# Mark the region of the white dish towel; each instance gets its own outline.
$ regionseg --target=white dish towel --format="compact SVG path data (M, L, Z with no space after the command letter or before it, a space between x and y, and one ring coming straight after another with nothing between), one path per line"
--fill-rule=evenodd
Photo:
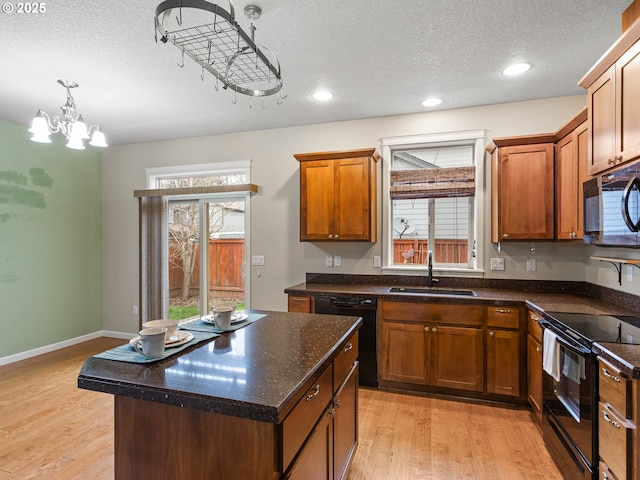
M543 370L558 382L560 379L560 348L558 343L556 334L546 327L544 330L543 343Z

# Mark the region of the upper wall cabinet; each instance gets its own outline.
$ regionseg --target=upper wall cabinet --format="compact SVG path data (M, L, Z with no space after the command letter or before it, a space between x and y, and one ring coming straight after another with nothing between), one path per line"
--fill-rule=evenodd
M300 241L364 241L375 242L377 230L376 188L377 184L375 148L359 150L297 154L293 156L300 162Z
M587 110L586 108L575 117L556 133L559 138L556 148L555 183L556 206L555 211L556 215L556 240L578 240L583 238L583 195L582 184L587 178L588 148L588 131Z
M623 163L640 157L640 21L636 21L603 56L580 81L579 85L588 90L589 131L589 174L594 175Z
M538 135L525 137L493 139L498 148L494 151L492 161L492 242L498 242L516 240L554 240L554 135Z

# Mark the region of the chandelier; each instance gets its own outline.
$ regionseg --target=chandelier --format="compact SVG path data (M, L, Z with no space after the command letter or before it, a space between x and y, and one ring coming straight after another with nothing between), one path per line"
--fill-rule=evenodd
M189 57L201 67L201 78L204 82L206 70L216 78L216 92L221 83L223 89L229 89L235 92L252 97L263 97L277 94L278 104L285 98L281 90L283 85L279 61L268 48L255 44L255 28L253 21L260 17L262 10L257 5L247 5L244 9L245 15L251 22L249 35L236 23L233 2L229 0L229 12L216 4L203 0L165 0L157 6L155 19L156 43L159 35L162 43L172 42L181 52L181 62L177 65L183 68L185 55Z
M58 80L57 82L65 88L67 92L67 96L66 103L60 107L62 111L63 115L50 117L47 113L40 110L36 113L29 131L33 134L30 140L41 143L51 143L50 134L55 133L62 133L68 140L66 147L74 149L85 149L84 140L90 139L89 145L100 147L107 147L104 134L99 125L91 125L88 129L81 114L76 111L75 102L69 89L78 87L77 83L66 80Z

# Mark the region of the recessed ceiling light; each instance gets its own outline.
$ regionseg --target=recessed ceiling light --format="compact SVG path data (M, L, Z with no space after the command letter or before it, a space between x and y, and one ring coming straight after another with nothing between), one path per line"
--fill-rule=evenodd
M531 65L527 63L517 63L519 64L514 64L506 68L501 73L507 76L512 76L521 74L527 71L531 68Z
M422 103L423 106L427 107L431 107L436 106L442 103L442 99L435 97L432 97L425 99Z
M315 100L322 101L327 101L333 98L333 94L331 92L323 90L318 90L312 94L312 96Z

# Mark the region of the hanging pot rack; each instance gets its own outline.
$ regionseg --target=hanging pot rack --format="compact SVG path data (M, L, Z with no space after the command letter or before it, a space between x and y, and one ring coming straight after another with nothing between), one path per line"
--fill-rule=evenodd
M245 13L251 21L250 35L235 21L235 12L232 1L228 0L230 7L228 11L216 4L203 0L166 0L157 5L155 18L156 44L159 38L162 43L170 42L182 51L182 64L177 65L183 68L185 54L202 67L202 81L205 69L216 77L216 91L221 81L223 89L230 89L238 93L254 97L262 97L278 94L278 104L284 97L281 91L283 84L279 62L271 50L263 46L258 48L254 40L255 28L252 21L258 18L261 12L260 8L254 5L245 6Z

